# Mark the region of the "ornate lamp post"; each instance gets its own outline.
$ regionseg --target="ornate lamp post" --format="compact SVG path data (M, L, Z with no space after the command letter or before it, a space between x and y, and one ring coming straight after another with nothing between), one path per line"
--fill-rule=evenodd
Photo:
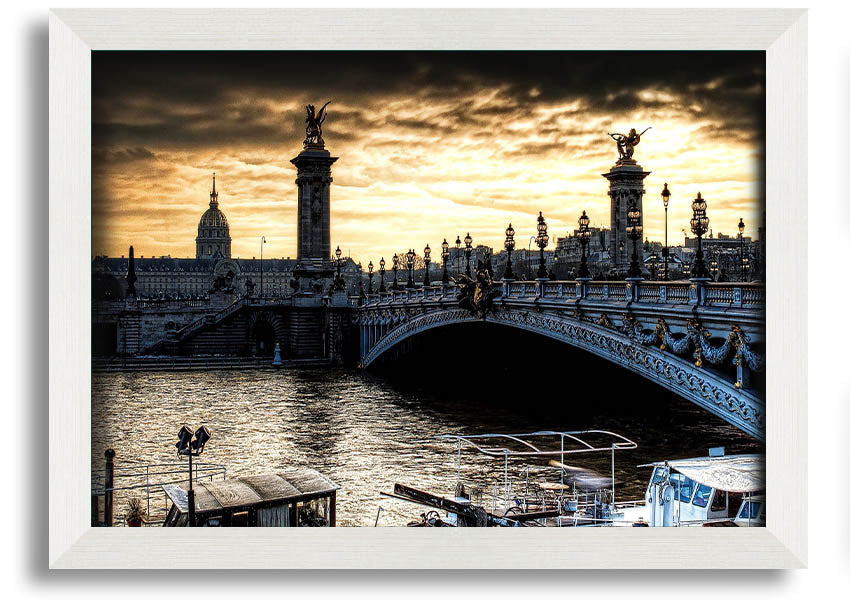
M578 236L582 251L580 267L578 274L579 278L589 278L590 276L587 264L586 247L590 239L589 220L586 214L586 211L583 211L582 216L578 219L579 227Z
M197 431L193 432L188 426L184 424L178 434L178 441L175 445L177 449L178 457L185 455L189 457L188 465L189 477L189 488L187 496L188 500L188 526L195 527L195 496L192 483L195 476L192 467L192 458L200 456L204 449L205 445L211 437L209 429L205 426L201 426Z
M408 278L406 286L408 288L414 288L415 286L412 275L414 263L415 255L414 251L410 248L406 256L407 260Z
M383 257L382 257L379 262L380 284L379 289L379 293L383 293L387 291L386 290L384 281L385 271L385 265L386 263Z
M708 278L709 274L706 268L701 243L702 236L708 231L709 219L706 214L707 203L698 191L697 198L693 200L692 205L693 216L690 222L691 226L691 230L697 237L698 242L696 255L693 267L693 278Z
M442 256L443 270L442 281L443 285L449 285L449 277L447 267L447 263L449 256L449 245L445 237L441 246L442 252Z
M425 273L423 283L424 286L429 286L431 285L429 272L431 260L430 256L431 254L431 250L429 244L426 244L426 247L424 249L424 253Z
M632 204L627 213L627 224L626 231L627 235L632 242L632 253L628 276L631 278L640 278L642 272L638 262L637 247L638 242L642 237L641 213L636 204Z
M505 270L503 276L504 280L514 280L514 274L512 268L511 254L515 247L515 231L510 222L508 227L505 231L505 241L504 246L507 253L507 261Z
M544 279L549 277L546 269L545 262L544 250L548 243L549 237L547 232L548 227L540 210L537 226L538 235L536 239L536 243L540 249L540 261L537 275L539 279Z
M464 239L465 247L464 254L465 252L466 268L466 275L471 277L470 265L470 261L472 250L472 238L468 232Z
M739 260L741 275L741 281L745 281L744 276L744 264L743 241L743 236L745 228L745 225L742 218L740 218L738 226L739 250Z
M336 260L337 266L337 284L340 289L344 289L344 285L342 281L341 270L341 255L342 253L340 247L338 246L335 251Z
M664 280L668 282L668 258L669 254L668 239L668 205L671 194L666 183L665 184L661 194L664 206L665 214L665 237L664 248L662 249L662 253L664 264Z
M460 258L461 254L460 252L461 244L461 240L459 234L455 242L456 249L455 260L457 261L456 268L456 272L459 276L461 272L460 264L461 260Z
M398 290L399 288L397 280L397 272L399 264L399 258L396 252L393 257L392 262L393 260L393 268L392 266L393 274L393 279L392 290Z
M368 293L370 297L373 293L373 275L374 277L373 269L374 267L372 261L370 260L368 267L369 286Z

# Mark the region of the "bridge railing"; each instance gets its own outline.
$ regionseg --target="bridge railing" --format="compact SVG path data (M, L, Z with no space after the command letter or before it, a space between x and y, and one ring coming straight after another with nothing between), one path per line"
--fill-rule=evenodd
M618 303L633 302L641 304L726 306L752 309L764 307L766 295L762 284L747 282L714 282L697 280L663 281L650 281L536 280L532 281L501 281L503 299L583 300ZM455 285L436 284L431 286L394 290L368 296L362 305L367 306L455 298L457 290Z

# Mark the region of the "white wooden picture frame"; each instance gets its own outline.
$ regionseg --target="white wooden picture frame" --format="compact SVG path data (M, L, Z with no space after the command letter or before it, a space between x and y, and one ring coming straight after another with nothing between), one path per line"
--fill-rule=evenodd
M643 10L639 9L533 10L73 10L50 12L49 157L49 286L49 566L53 568L504 568L507 563L515 568L781 568L807 565L807 104L807 12L800 10L744 9ZM91 347L91 51L96 50L160 50L211 50L384 49L543 50L766 50L766 228L770 233L767 269L767 401L771 407L766 429L767 489L772 500L767 528L578 528L567 531L545 528L500 529L380 528L326 529L114 529L90 527ZM630 31L628 39L613 35L612 31Z

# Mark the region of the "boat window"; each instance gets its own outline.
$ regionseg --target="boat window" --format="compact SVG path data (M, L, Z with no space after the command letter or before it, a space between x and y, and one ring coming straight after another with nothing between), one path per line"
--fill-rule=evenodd
M303 503L298 503L298 527L328 527L329 503L328 497L314 499Z
M655 467L651 480L651 484L655 484L661 481L664 471L663 467Z
M723 511L727 509L727 493L722 490L716 490L713 499L711 503L710 511L714 512L718 512Z
M707 506L713 488L700 483L697 487L693 502L695 506L703 507Z
M756 502L746 501L742 506L739 516L739 518L746 519L757 519L761 506L760 502Z
M248 511L240 511L232 514L231 521L231 527L248 527Z
M687 477L679 473L673 473L670 477L670 482L674 489L674 498L682 502L686 503L690 502L694 489L695 482Z

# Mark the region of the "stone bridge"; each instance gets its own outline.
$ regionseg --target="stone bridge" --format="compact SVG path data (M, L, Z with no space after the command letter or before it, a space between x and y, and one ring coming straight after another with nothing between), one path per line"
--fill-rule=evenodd
M765 291L761 285L746 283L715 283L699 280L670 282L626 281L557 281L542 280L528 282L500 281L501 295L495 302L495 309L482 320L497 326L515 327L552 338L601 357L638 374L691 401L760 440L764 440L765 407L763 392L750 387L750 373L764 371L764 330ZM457 289L453 285L412 288L369 296L358 311L360 365L365 368L398 343L433 328L483 321L458 305Z

